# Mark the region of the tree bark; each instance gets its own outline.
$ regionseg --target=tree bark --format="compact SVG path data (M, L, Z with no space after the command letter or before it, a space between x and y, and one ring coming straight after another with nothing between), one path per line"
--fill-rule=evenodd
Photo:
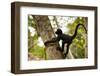
M49 40L50 40L55 37L55 35L53 31L53 27L52 29L48 16L41 16L37 15L39 16L33 15L33 17L36 23L36 27L35 27L38 34L42 39L44 43L45 42ZM55 49L60 45L56 42L52 43L51 45L51 43L47 45L49 46L45 46L46 48L46 59L48 60L59 59L63 59L63 56L61 52L60 51L60 50Z

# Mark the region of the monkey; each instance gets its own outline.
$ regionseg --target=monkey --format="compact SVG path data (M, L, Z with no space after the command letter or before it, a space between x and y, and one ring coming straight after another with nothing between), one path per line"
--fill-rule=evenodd
M82 24L78 24L75 29L75 31L73 35L71 36L63 33L61 29L56 29L58 30L54 33L57 34L57 37L53 38L49 41L47 41L43 44L47 45L48 43L59 42L61 39L62 41L62 47L60 48L61 47L57 48L62 52L64 52L64 47L67 42L67 47L66 45L67 49L65 54L64 55L64 59L66 57L69 51L69 48L72 43L72 42L75 38L77 34L77 31L79 26L83 26L83 27L85 30L87 34L87 31L84 25Z

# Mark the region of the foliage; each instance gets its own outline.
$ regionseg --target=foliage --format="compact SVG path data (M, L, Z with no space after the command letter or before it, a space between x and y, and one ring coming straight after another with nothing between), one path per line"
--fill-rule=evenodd
M32 16L30 15L28 15L28 26L35 27L35 22Z
M78 32L76 37L73 41L72 45L70 46L70 50L71 50L75 58L85 58L85 51L87 51L86 49L87 47L86 46L86 42L87 38L86 40L86 34L84 29L81 25L78 30ZM79 23L85 24L85 20L84 19L86 18L82 17L77 17L76 19L72 24L68 24L67 28L69 28L69 34L72 35L73 35L74 31L72 30L75 30L76 25Z
M35 22L33 18L32 17L31 18L29 14L28 19L28 27L30 27L31 29L28 28L28 52L32 54L32 56L35 56L33 57L35 60L36 58L34 58L34 57L35 57L44 59L45 57L45 50L43 49L45 49L43 45L42 47L37 44L39 44L38 39L39 41L39 37L37 33L35 29ZM31 31L33 28L35 31ZM34 33L33 35L31 34Z
M44 58L45 57L45 53L44 48L37 45L36 45L30 49L30 52L35 56L39 57L40 58Z

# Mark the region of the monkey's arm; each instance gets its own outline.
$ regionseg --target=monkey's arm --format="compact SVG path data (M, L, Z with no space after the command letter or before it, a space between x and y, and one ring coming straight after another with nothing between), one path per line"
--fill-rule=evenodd
M60 41L59 37L54 37L56 38L52 38L51 40L45 42L44 44L47 45L48 43L52 43Z

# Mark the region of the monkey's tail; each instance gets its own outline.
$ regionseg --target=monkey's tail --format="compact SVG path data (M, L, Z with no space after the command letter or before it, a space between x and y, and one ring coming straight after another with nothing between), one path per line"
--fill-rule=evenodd
M78 24L76 27L75 31L72 37L72 40L76 37L78 28L79 26L83 26L83 27L85 30L87 34L87 30L86 27L82 24Z

